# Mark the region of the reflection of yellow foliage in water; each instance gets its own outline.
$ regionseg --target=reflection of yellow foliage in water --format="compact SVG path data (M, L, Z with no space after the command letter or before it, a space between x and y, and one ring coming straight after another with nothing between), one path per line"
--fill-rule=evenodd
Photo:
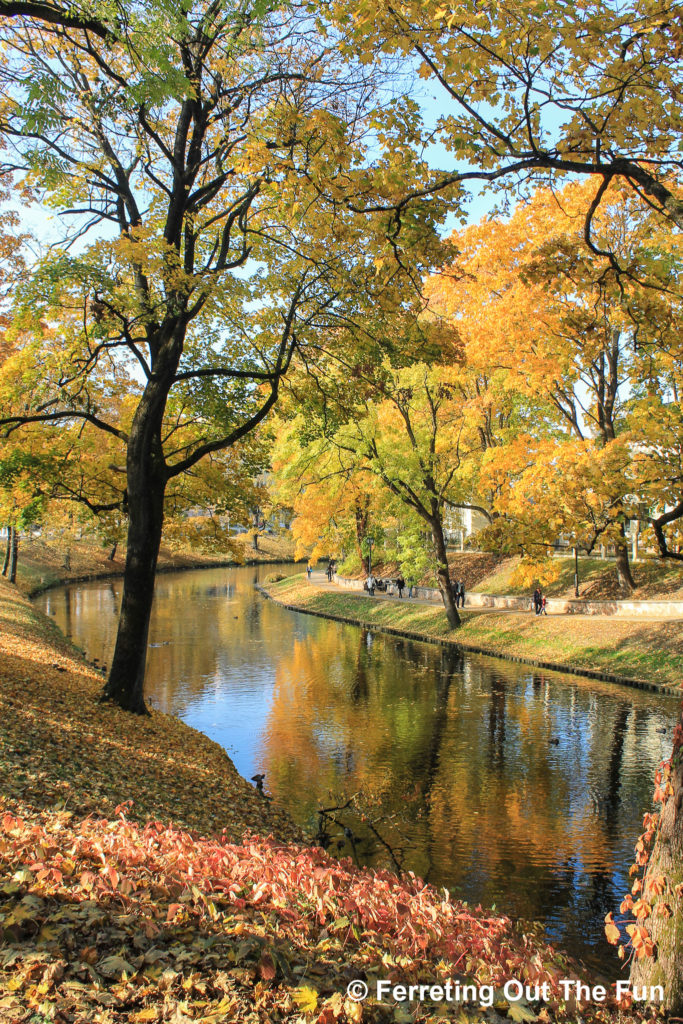
M262 757L273 793L293 809L299 821L314 820L317 795L325 804L328 792L334 799L361 791L396 820L386 826L385 837L400 843L407 836L409 866L436 884L446 881L456 889L470 883L474 871L481 898L497 899L502 886L516 881L539 913L550 883L563 890L577 870L603 878L614 870L616 816L623 754L631 752L637 738L631 727L632 703L610 703L599 709L590 695L515 667L506 665L503 677L488 664L467 664L462 675L445 656L405 643L403 650L375 636L370 647L363 631L339 630L321 624L317 633L296 641L290 657L279 662ZM546 881L546 892L535 881L540 868L546 876L553 864L557 883Z

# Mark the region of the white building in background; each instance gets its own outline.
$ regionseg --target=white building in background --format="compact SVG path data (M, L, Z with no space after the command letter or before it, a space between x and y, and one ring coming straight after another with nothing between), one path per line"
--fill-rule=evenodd
M486 526L488 521L481 512L469 508L461 509L446 504L444 515L444 531L448 542L464 544L467 540Z

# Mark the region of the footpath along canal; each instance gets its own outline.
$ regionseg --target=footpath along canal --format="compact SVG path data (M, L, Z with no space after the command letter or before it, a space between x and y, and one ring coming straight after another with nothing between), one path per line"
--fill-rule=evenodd
M158 578L151 632L146 691L153 706L178 716L224 746L244 777L265 772L265 788L312 836L317 826L316 809L359 793L385 839L402 855L404 866L474 904L481 902L511 916L542 921L547 935L610 977L617 977L618 962L603 940L603 915L617 907L628 886L628 871L643 812L650 806L654 768L669 751L677 704L674 698L441 648L289 611L263 598L254 587L274 571L273 565L164 574ZM112 651L121 586L117 579L65 586L42 594L35 601L91 659L107 665ZM368 864L386 864L386 850L365 838L358 845L358 856ZM278 572L297 572L300 567L282 566Z

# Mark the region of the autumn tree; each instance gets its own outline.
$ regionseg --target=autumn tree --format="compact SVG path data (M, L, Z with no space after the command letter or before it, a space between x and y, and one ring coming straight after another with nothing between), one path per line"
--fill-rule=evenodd
M347 367L327 365L307 408L292 425L291 432L302 436L299 459L288 467L308 487L333 474L345 480L355 479L359 488L363 479L373 480L387 496L385 504L403 505L430 533L438 584L451 629L461 624L450 584L443 520L445 507L476 508L490 515L476 489L477 468L488 446L497 444L496 430L506 429L512 412L503 395L495 415L496 393L494 383L474 374L454 359L457 349L451 349L452 364L393 366L389 359ZM343 376L350 372L354 387L345 386ZM325 393L324 407L314 405L319 394ZM421 329L429 336L432 325L427 321ZM488 402L482 400L482 392L487 392Z
M470 359L505 372L506 386L527 397L528 411L525 438L488 461L487 477L501 487L499 510L514 527L515 545L547 548L562 533L590 552L596 543L614 542L620 585L629 590L633 585L624 530L629 517L655 521L680 500L675 493L675 435L662 429L661 440L670 455L668 468L654 438L654 424L676 419L675 370L679 355L680 311L678 280L670 229L654 214L643 216L627 190L615 187L605 196L593 224L593 237L603 250L596 254L584 238L583 211L597 191L591 182L568 186L559 194L540 190L509 219L493 218L458 233L459 256L455 264L430 282L433 306L457 324ZM580 464L588 467L593 459L595 470L585 472L585 488L576 473ZM618 274L611 262L614 253L625 273ZM657 496L655 478L662 484Z
M593 201L584 209L584 231L589 238L593 216L610 184L619 178L646 207L654 207L679 228L683 227L683 198L678 181L683 122L679 100L683 54L683 31L676 6L661 0L632 0L616 5L607 0L589 0L574 6L548 0L445 4L439 0L355 1L329 0L326 6L340 25L353 25L347 48L367 61L382 60L387 53L399 53L409 60L438 113L433 119L420 115L418 90L409 116L385 118L381 128L396 138L397 144L419 149L438 142L452 157L452 164L433 186L447 191L462 210L470 200L470 188L493 186L516 195L520 188L569 175L594 178L599 186ZM403 182L403 196L388 197L398 211L412 191L424 195L426 189ZM358 205L369 206L359 189Z
M222 4L158 5L152 0L127 14L124 33L113 25L106 40L84 28L10 19L3 30L7 59L3 71L4 99L0 127L9 146L6 168L75 225L36 267L13 315L19 328L38 332L38 321L61 324L29 413L22 406L7 410L3 423L87 423L126 446L125 501L129 519L124 589L118 636L105 694L130 710L144 711L143 687L146 640L168 482L193 469L202 458L238 442L262 421L276 401L282 374L315 334L320 316L353 292L353 273L375 273L373 258L387 236L387 217L363 219L315 204L308 182L342 177L357 158L373 82L334 52L295 9ZM99 407L93 382L115 364L138 379L141 385L129 429L106 416ZM201 428L191 434L176 431L166 409L173 393ZM413 244L426 220L415 216L399 244ZM333 253L322 239L323 222L337 239Z

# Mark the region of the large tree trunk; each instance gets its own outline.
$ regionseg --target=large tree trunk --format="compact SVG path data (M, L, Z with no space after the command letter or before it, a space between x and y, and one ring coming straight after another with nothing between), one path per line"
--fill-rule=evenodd
M446 548L441 518L437 511L433 516L431 525L432 529L432 534L438 566L437 571L438 586L441 593L449 625L453 630L461 625L461 620L456 607L449 574Z
M167 477L161 441L161 427L167 390L159 381L150 380L135 415L128 443L127 460L127 501L129 518L122 601L116 644L108 680L102 698L113 700L126 710L141 714L147 713L143 694L149 625L153 599L156 568L163 526L164 498Z
M632 576L629 557L628 543L626 539L624 527L622 522L620 532L620 536L617 540L616 545L616 565L618 580L620 588L629 592L635 589L635 583Z
M11 555L12 535L13 527L10 525L7 526L7 541L4 562L2 572L2 576L6 576L8 569Z
M634 959L631 971L631 984L640 987L662 985L665 997L663 1007L674 1017L683 1017L683 707L677 729L672 758L671 783L673 791L663 806L659 830L649 862L643 888L645 899L653 906L653 913L644 923L657 945L654 957L646 957L642 960ZM657 897L647 884L657 879L660 885L663 877L664 891ZM668 908L664 915L658 912L659 905Z
M18 531L16 527L12 527L12 532L10 558L8 572L8 578L10 583L15 584L16 580L18 555Z

